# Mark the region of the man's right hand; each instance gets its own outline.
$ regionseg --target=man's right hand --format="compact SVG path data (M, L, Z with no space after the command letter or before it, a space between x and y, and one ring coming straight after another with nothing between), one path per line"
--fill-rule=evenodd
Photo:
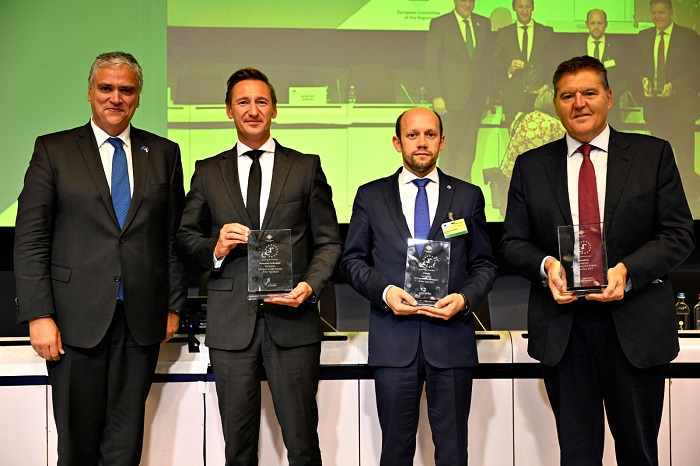
M215 257L220 260L229 254L229 252L239 244L246 244L248 240L248 236L251 230L244 225L237 223L230 223L225 225L221 228L220 233L214 252Z
M417 302L414 297L413 297L403 289L396 286L391 286L386 294L386 301L389 306L395 315L407 315L416 314L418 309Z
M30 320L29 325L30 342L33 348L41 358L51 361L59 361L60 355L65 354L62 344L61 334L53 318L48 316L46 317L41 317Z
M509 75L514 75L515 71L523 69L525 65L525 61L518 59L513 59L509 67L508 72Z
M545 262L544 267L546 274L547 272L548 285L553 297L558 304L567 304L577 300L577 297L570 293L566 293L567 288L565 272L560 262L550 256Z

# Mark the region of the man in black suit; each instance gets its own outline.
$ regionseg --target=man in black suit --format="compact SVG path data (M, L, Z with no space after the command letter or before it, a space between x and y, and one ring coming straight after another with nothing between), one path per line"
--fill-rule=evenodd
M679 352L673 290L667 274L686 259L694 247L693 223L669 142L640 134L619 133L606 124L606 115L613 102L604 66L591 56L572 58L559 65L554 75L555 109L567 132L566 137L519 156L514 167L500 250L507 263L531 282L528 310L528 353L543 363L545 386L556 419L562 464L602 464L604 436L604 409L614 438L618 465L658 465L657 439L663 407L664 391L664 366ZM604 290L578 298L570 293L559 260L557 226L604 222L604 236L607 243L607 285Z
M651 0L650 5L652 18L655 27L640 32L638 48L641 52L642 74L641 84L643 95L644 118L652 134L668 140L672 143L685 190L691 202L696 203L700 197L700 178L695 169L695 122L700 115L700 61L697 57L700 52L700 35L690 29L673 23L674 10L670 0Z
M145 403L157 362L160 342L169 339L180 325L178 311L184 309L186 294L186 275L173 246L184 202L179 146L173 142L130 126L142 88L142 70L132 55L120 52L102 54L94 61L89 76L88 95L93 115L88 125L38 138L19 198L14 257L19 322L29 321L31 345L46 361L53 391L53 408L58 432L58 465L139 464L142 449Z
M568 57L585 55L592 56L603 63L608 73L609 84L619 97L628 89L627 78L630 69L624 65L626 52L622 44L611 39L605 32L608 25L606 12L600 9L594 9L587 12L586 23L589 33L584 40L581 35L576 35L576 40L570 45ZM620 125L621 117L619 101L612 106L608 115L608 122L613 125Z
M475 158L479 125L483 118L490 89L490 72L493 43L490 19L473 13L475 0L454 0L455 9L451 12L431 20L426 42L426 73L429 93L433 98L433 109L445 119L445 133L449 135L440 162L441 168L465 181L471 181L471 171Z
M315 396L318 388L322 331L317 302L318 295L331 277L341 252L341 240L330 187L321 168L319 156L306 154L284 147L270 136L270 126L277 113L274 88L260 70L245 68L232 74L227 83L226 110L237 129L238 143L231 149L196 163L177 240L179 250L202 272L211 271L208 281L208 316L206 341L215 378L226 447L226 465L257 465L260 418L260 383L263 370L266 375L286 448L290 465L321 465L321 458L317 430L318 414ZM287 294L258 300L248 300L248 238L251 230L291 229L293 290Z
M498 78L503 88L503 111L505 115L506 126L509 126L517 113L532 111L536 97L542 89L547 87L548 78L556 61L553 56L554 34L553 29L535 22L531 17L535 7L534 0L513 0L512 7L516 13L517 21L513 24L501 28L496 34L497 38L494 53L494 60L498 69Z
M436 464L467 464L467 429L471 398L472 376L471 368L478 363L471 313L489 293L496 275L484 214L484 198L479 188L445 174L435 166L445 140L439 115L421 107L404 112L397 120L393 147L403 155L403 167L393 175L361 186L357 193L340 269L347 282L370 302L369 363L374 369L377 408L382 432L381 466L412 465L415 452L419 402L425 383L428 402L429 418L434 439ZM408 241L412 238L450 242L449 281L445 295L432 305L418 305L416 299L404 289Z

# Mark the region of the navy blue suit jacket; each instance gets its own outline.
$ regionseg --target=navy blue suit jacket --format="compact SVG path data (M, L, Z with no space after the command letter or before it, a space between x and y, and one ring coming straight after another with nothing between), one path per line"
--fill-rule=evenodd
M580 306L610 311L623 352L634 366L643 368L667 363L677 355L679 348L672 287L667 274L686 259L694 247L693 221L670 146L666 141L645 135L617 132L611 128L609 143L604 218L608 265L613 268L620 261L627 267L632 286L622 300L606 303L582 300L562 306L555 302L548 287L543 286L539 268L546 255L559 258L557 226L572 224L567 183L567 146L564 138L527 152L517 158L511 182L500 250L507 263L516 271L532 282L528 310L528 353L547 365L556 365L561 359L568 344L575 310Z
M412 236L403 214L398 185L399 170L391 176L368 183L358 188L340 269L345 279L362 295L370 301L369 364L373 366L402 367L412 363L421 342L427 363L440 368L469 367L478 364L474 332L470 324L471 317L458 314L447 321L421 316L396 316L381 298L387 285L404 287L407 241ZM440 182L438 207L427 239L451 242L449 293L462 292L467 298L471 309L475 309L491 289L496 273L484 215L484 198L480 188L444 174L438 169ZM440 224L447 222L450 212L455 220L464 218L469 233L445 240Z

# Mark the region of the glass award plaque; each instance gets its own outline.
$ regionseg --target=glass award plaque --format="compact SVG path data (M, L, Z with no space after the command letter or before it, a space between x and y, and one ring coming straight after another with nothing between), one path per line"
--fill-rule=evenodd
M527 94L536 94L542 85L538 78L534 65L533 66L530 62L526 62L522 71L523 73L523 92Z
M249 233L248 240L248 300L254 300L279 295L285 295L293 289L292 263L292 245L290 228L280 230L254 230Z
M560 260L566 276L567 292L580 297L591 293L600 293L607 285L607 273L608 269L605 237L603 229L603 223L594 224L558 226L558 233Z
M432 305L448 293L451 242L409 239L408 243L405 276L404 290L416 299L419 305Z

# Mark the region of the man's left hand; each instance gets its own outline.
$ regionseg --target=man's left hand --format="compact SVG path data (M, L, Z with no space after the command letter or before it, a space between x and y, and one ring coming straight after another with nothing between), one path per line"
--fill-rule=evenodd
M466 307L465 298L459 293L452 293L436 302L434 307L430 306L420 306L416 313L424 315L429 317L447 320L459 312Z
M586 300L590 300L602 302L606 302L624 299L625 288L627 280L628 271L626 267L623 263L618 263L615 267L608 269L607 277L608 281L607 287L602 291L604 292L585 295Z
M309 298L313 294L313 290L307 282L299 282L299 284L290 292L284 295L265 298L264 302L288 306L293 307L297 307Z
M166 335L164 339L160 343L164 343L172 338L179 328L180 317L178 312L173 310L169 310L167 320Z

